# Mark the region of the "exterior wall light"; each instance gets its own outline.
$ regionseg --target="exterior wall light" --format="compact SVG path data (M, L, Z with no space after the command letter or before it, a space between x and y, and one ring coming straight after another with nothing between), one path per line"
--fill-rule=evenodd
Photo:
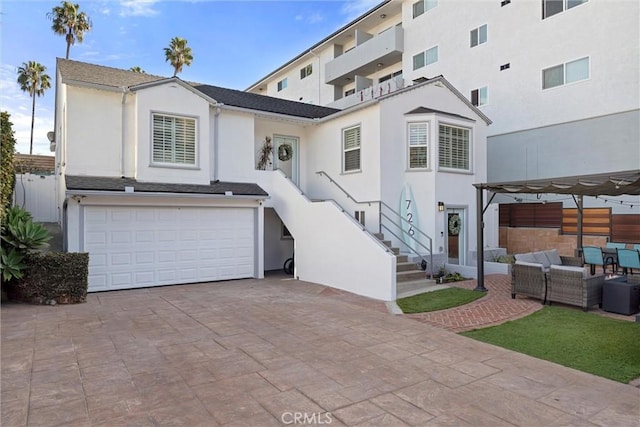
M438 210L439 212L443 212L445 209L445 207L444 202L439 201L438 204Z

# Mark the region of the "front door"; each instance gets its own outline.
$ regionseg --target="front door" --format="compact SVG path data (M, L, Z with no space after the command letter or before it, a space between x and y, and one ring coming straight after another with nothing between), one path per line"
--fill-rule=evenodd
M298 185L298 138L286 136L276 135L274 138L275 162L275 168L281 170L294 184Z
M447 262L453 264L464 265L465 259L465 210L460 208L448 208L446 217L447 221L446 225L447 233Z

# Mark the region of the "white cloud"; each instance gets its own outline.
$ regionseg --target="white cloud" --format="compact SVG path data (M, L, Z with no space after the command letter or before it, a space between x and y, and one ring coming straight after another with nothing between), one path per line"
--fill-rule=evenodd
M360 16L367 11L371 9L381 3L381 0L350 0L345 2L341 10L342 14L346 15L348 22Z
M159 0L120 0L120 4L121 8L120 16L139 16L148 17L156 15L160 12L153 7Z
M312 12L314 13L304 14L299 14L295 16L295 20L297 21L301 21L305 22L309 24L315 24L323 21L324 17L318 12Z
M16 144L15 151L23 153L29 153L31 126L31 112L32 100L27 92L22 92L17 82L17 67L3 63L0 67L0 110L9 112L13 127ZM46 92L44 97L36 98L33 151L34 154L52 154L49 150L49 143L46 133L54 129L54 119L53 106L46 102L53 100L53 87Z

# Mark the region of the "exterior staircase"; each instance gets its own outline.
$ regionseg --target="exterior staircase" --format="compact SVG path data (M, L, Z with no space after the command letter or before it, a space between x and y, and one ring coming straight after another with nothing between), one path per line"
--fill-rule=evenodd
M408 256L400 253L400 249L391 246L391 240L384 240L384 235L380 233L373 234L396 255L396 298L402 298L447 287L448 286L439 285L433 280L427 278L427 273L420 268L417 264L408 260Z

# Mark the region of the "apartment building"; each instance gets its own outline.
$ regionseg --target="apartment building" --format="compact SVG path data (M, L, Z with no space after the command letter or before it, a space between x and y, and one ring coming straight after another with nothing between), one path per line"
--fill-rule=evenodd
M436 76L441 75L494 122L488 127L487 180L495 182L640 169L640 33L639 29L640 3L635 0L404 0L386 0L247 88L249 92L342 109L346 109Z

